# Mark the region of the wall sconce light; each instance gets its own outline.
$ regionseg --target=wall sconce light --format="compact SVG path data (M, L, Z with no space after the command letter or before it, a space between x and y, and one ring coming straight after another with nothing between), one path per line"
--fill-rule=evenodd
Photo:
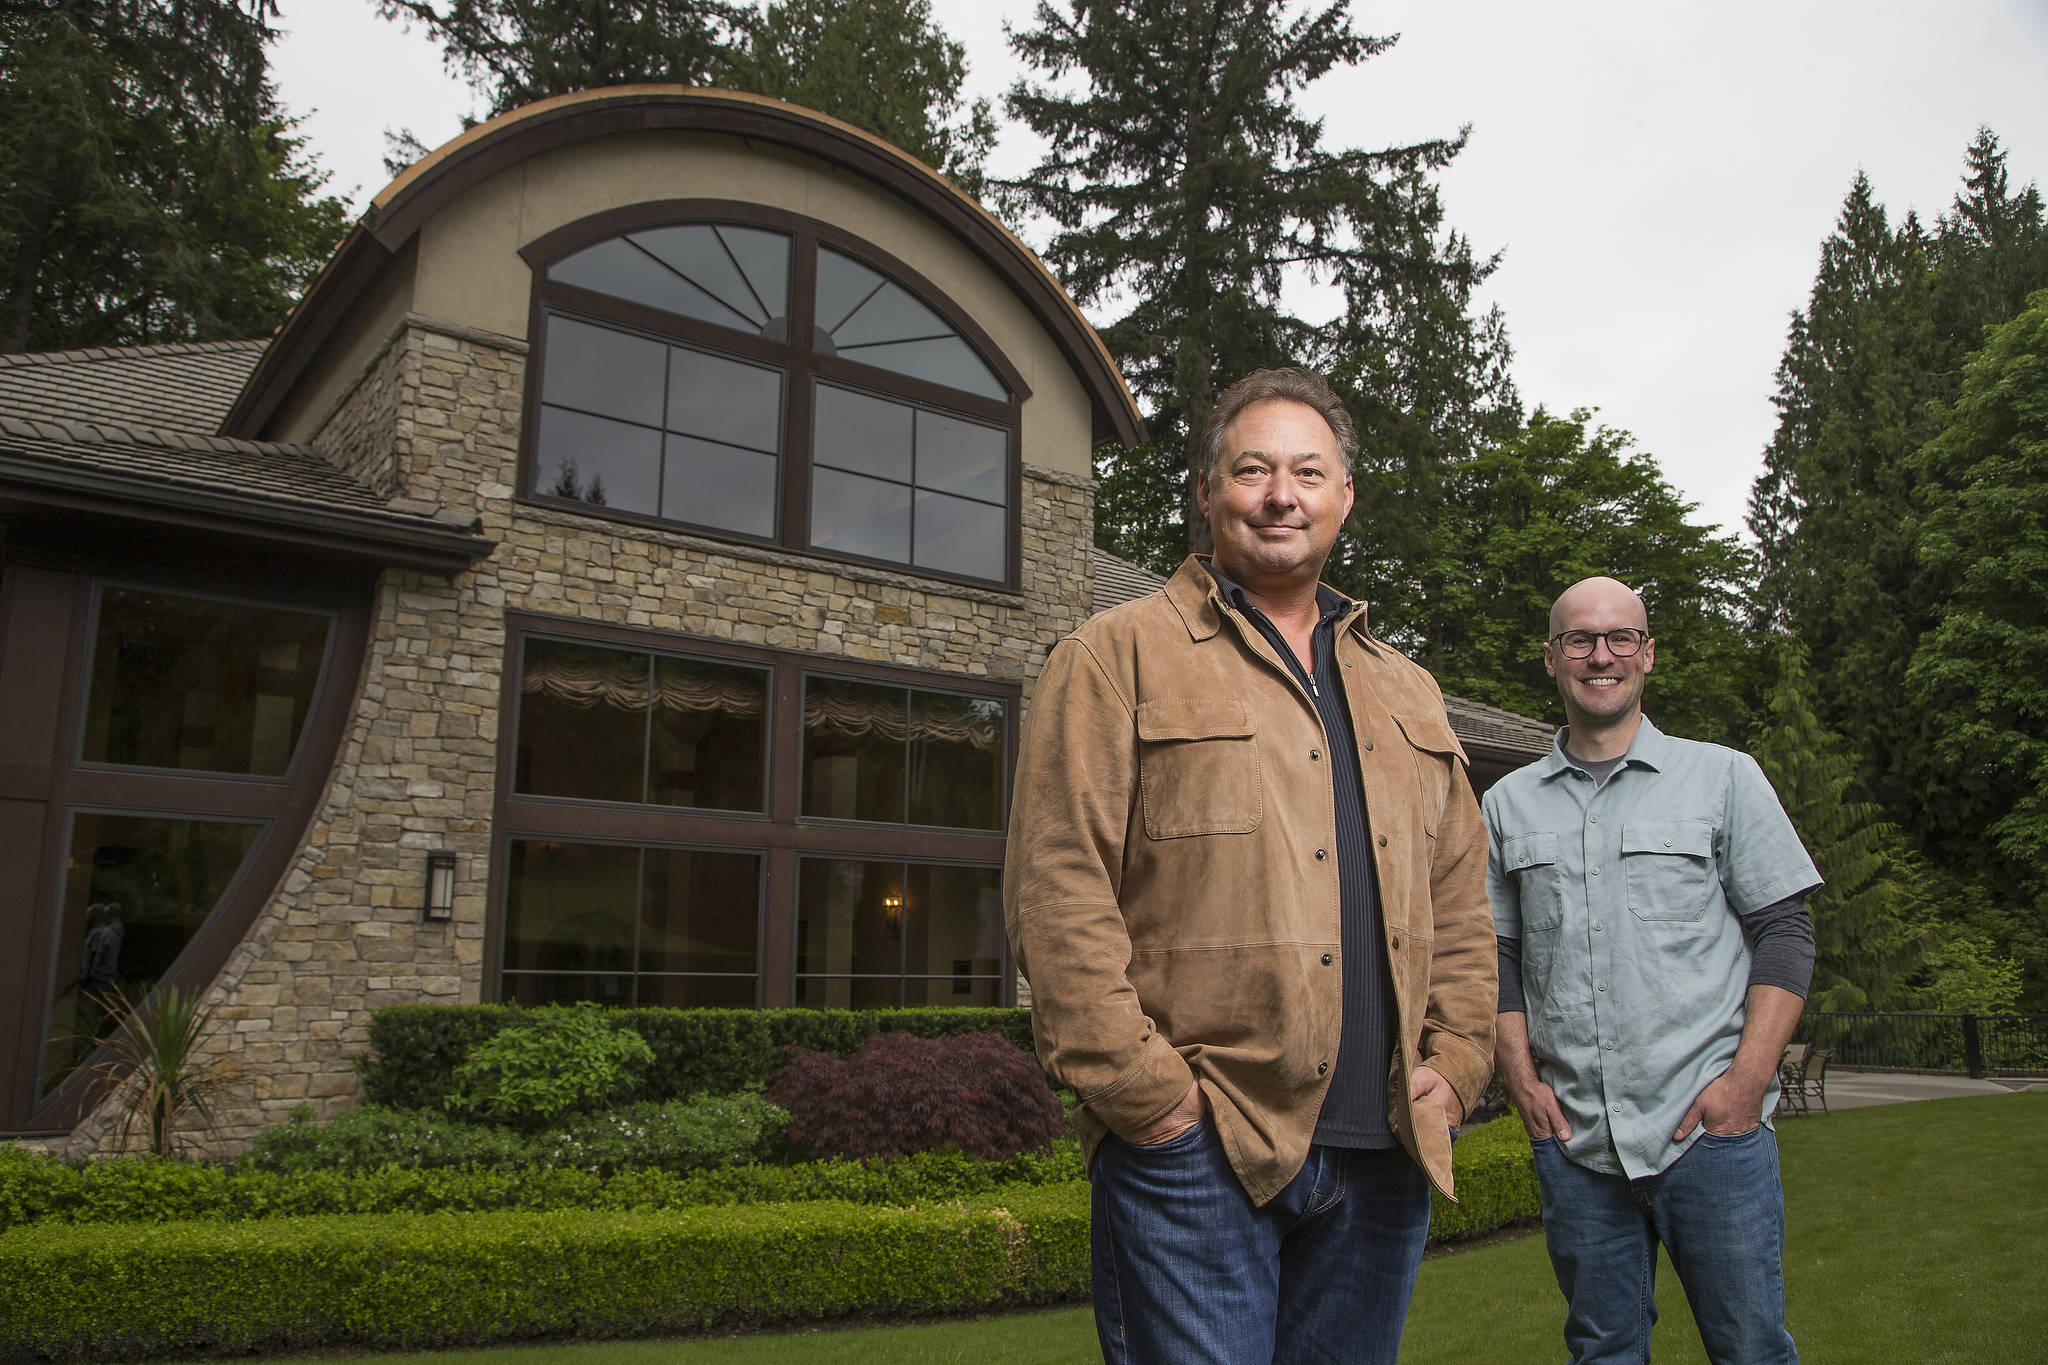
M896 894L888 894L883 897L882 903L886 921L892 930L899 929L901 921L903 901L901 896Z
M423 905L423 920L427 922L452 921L457 861L456 853L448 851L430 851L427 856L426 877Z

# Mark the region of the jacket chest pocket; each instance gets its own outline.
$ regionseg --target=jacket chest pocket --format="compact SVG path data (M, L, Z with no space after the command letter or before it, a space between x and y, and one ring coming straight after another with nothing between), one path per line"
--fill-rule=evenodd
M1517 888L1522 928L1525 938L1529 934L1555 929L1562 923L1565 892L1563 875L1558 863L1558 836L1553 832L1534 832L1505 838L1502 843L1501 864L1504 873L1514 878Z
M1701 919L1711 898L1714 880L1712 824L1702 821L1633 821L1623 825L1621 846L1629 909L1637 918L1648 921L1691 922Z
M1439 717L1392 712L1392 717L1406 739L1414 761L1419 785L1420 808L1426 836L1436 837L1446 799L1450 790L1453 768L1466 757L1447 721Z
M1205 698L1164 698L1141 703L1136 709L1141 797L1146 834L1155 839L1226 833L1248 833L1257 829L1263 819L1263 794L1256 728L1248 707L1241 701Z

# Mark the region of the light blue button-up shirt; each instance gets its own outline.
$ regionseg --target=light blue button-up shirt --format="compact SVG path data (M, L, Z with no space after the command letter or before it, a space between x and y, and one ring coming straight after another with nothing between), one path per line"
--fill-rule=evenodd
M1573 1132L1565 1153L1585 1167L1640 1179L1669 1167L1695 1139L1672 1140L1672 1133L1700 1091L1729 1068L1744 1025L1750 954L1743 918L1822 881L1770 785L1753 758L1728 748L1665 736L1645 718L1620 766L1601 785L1565 759L1562 729L1550 755L1503 778L1481 803L1490 833L1488 880L1498 935L1519 940L1530 1040L1540 1078L1553 1088ZM1764 1102L1767 1116L1776 1098L1775 1081Z

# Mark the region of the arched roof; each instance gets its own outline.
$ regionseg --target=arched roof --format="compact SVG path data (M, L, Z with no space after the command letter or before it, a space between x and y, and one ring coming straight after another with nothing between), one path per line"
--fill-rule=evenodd
M1008 284L1052 337L1090 395L1095 438L1138 444L1145 438L1134 400L1097 334L1039 258L968 194L921 162L885 141L840 120L779 100L739 92L660 85L609 87L542 100L473 127L411 166L380 193L313 281L259 362L221 429L228 435L257 435L383 265L437 213L490 176L541 153L598 137L642 131L681 131L722 134L789 147L852 171L909 202L960 240Z

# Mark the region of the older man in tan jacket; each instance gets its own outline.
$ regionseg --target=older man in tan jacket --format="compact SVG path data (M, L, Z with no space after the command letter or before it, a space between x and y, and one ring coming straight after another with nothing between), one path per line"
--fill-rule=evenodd
M1009 937L1032 990L1038 1052L1052 1077L1073 1088L1093 1187L1093 1292L1102 1347L1109 1361L1393 1361L1427 1230L1429 1183L1451 1194L1450 1134L1491 1076L1496 956L1485 886L1486 836L1438 690L1430 675L1367 633L1364 607L1318 582L1352 502L1353 423L1324 381L1300 370L1252 374L1220 398L1198 450L1197 493L1216 545L1213 558L1190 557L1162 591L1098 615L1052 649L1030 708L1015 789L1005 881Z

